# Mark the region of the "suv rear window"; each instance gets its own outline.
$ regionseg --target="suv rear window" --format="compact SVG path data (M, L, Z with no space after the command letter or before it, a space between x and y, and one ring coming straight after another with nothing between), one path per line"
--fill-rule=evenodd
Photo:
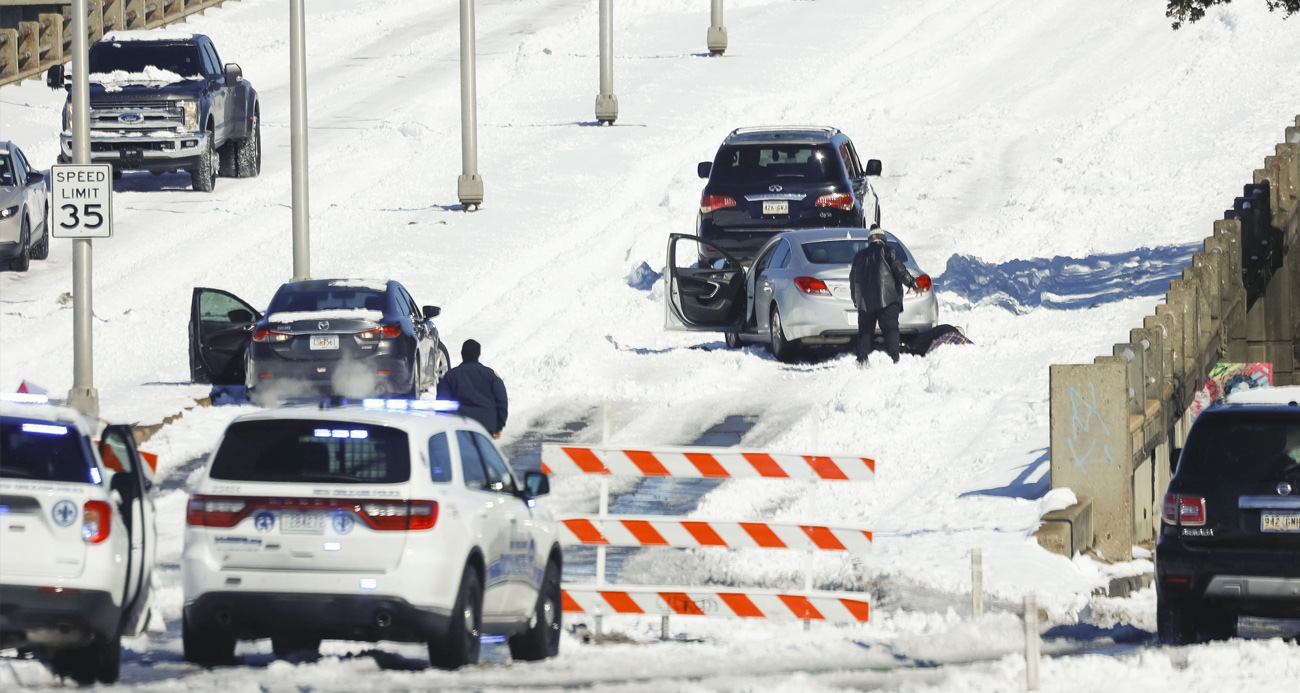
M1235 412L1207 416L1197 422L1193 427L1179 461L1178 476L1246 483L1280 481L1291 466L1300 468L1300 413L1294 414L1278 412Z
M710 182L741 184L765 182L775 180L788 180L792 182L817 183L836 181L840 179L840 166L832 148L828 146L756 144L725 146L718 154L710 175Z
M290 420L236 422L229 427L212 464L210 475L212 479L258 482L389 484L407 482L410 477L410 458L408 438L405 432L388 427L333 421Z
M46 421L5 418L0 420L0 478L79 483L100 483L98 468L94 465L88 444L75 428Z
M801 244L802 249L809 262L815 264L837 264L844 265L851 264L856 254L868 245L868 241L864 239L838 239L806 242ZM898 242L889 242L888 245L895 250L900 261L905 263L909 259L906 250Z

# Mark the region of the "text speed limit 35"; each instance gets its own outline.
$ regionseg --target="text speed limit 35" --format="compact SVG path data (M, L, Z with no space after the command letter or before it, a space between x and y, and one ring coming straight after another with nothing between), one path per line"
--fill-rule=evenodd
M51 231L55 238L109 238L112 234L111 196L112 192L112 167L108 164L56 164L51 167L51 187L50 204L52 220Z

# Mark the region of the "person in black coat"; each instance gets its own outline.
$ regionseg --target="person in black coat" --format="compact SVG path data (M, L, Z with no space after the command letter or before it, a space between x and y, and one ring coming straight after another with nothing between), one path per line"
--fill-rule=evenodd
M858 311L859 333L857 348L857 361L864 365L872 348L877 323L884 339L885 351L895 363L899 361L900 350L899 317L902 311L903 285L914 291L918 290L917 283L900 259L896 250L888 245L885 231L874 225L868 236L868 244L856 254L852 262L850 280L852 300Z
M479 422L495 438L499 438L507 419L507 396L504 383L494 370L479 363L481 346L476 340L465 340L461 350L462 364L449 370L437 384L437 398L459 402L458 413Z

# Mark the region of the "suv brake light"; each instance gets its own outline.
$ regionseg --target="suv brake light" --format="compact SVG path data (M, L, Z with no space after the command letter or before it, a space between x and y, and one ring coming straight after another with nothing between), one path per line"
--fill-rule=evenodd
M223 498L195 495L190 498L187 508L186 520L188 525L218 527L235 527L248 513L248 503L243 500L235 498Z
M855 202L854 197L850 194L841 192L824 195L817 198L814 206L821 207L831 207L843 210L851 210Z
M189 499L186 518L187 525L226 528L235 527L256 509L339 511L353 512L371 529L382 531L426 530L434 528L437 517L437 502L424 500L402 501L376 501L360 502L346 499L288 498L249 497L245 498L195 495Z
M362 341L387 340L399 337L402 333L402 329L400 325L395 324L393 325L384 325L379 328L356 333L356 338Z
M1169 493L1165 497L1162 510L1162 519L1166 524L1178 526L1204 526L1207 520L1206 503L1204 498L1199 496Z
M84 542L94 544L101 543L109 537L112 519L109 503L102 501L86 501L83 510L83 523L80 531Z
M291 338L290 334L275 332L263 328L257 330L253 333L252 340L259 343L275 343L287 341Z
M706 214L719 209L736 206L736 201L732 198L727 196L707 195L703 195L701 199L700 212Z
M422 501L369 502L361 503L362 519L373 529L383 531L425 530L433 528L437 517L437 503L433 501Z
M830 296L832 295L827 285L823 280L811 277L806 277L802 276L794 278L794 283L803 292L810 295L817 295Z

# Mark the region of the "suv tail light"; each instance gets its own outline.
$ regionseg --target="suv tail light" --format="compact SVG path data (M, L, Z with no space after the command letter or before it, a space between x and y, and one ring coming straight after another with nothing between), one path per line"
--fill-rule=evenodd
M355 335L357 339L363 341L386 340L397 338L402 334L402 329L400 325L384 325L378 328L357 333Z
M397 502L369 502L361 503L362 519L373 529L384 531L424 530L434 528L437 516L437 503L433 501L399 501Z
M245 500L234 498L223 498L195 495L190 498L187 508L186 520L188 525L218 527L235 527L249 512L248 504Z
M832 295L827 285L823 280L811 277L802 276L794 278L794 283L803 292L810 295L817 295L830 296Z
M86 501L83 510L83 523L81 529L81 536L86 543L97 544L107 539L110 533L112 520L111 509L108 503L103 501Z
M189 499L186 520L188 525L227 528L236 526L256 509L270 509L330 511L335 510L353 512L371 529L385 531L426 530L434 528L437 517L437 502L423 500L401 501L375 501L361 502L345 499L288 498L248 497L244 498L195 495Z
M920 294L926 293L932 289L932 278L927 274L921 274L915 278L919 289L917 293Z
M855 202L854 198L850 193L832 193L818 197L815 203L816 207L831 207L843 210L851 210Z
M736 202L733 198L725 196L709 195L703 195L701 199L700 209L701 213L707 214L716 210L736 206Z
M1207 520L1206 503L1203 497L1191 495L1169 493L1165 496L1162 511L1162 519L1166 524L1178 526L1204 526Z
M262 343L275 343L287 341L291 338L291 335L284 333L274 332L264 328L256 330L253 334L252 341Z

